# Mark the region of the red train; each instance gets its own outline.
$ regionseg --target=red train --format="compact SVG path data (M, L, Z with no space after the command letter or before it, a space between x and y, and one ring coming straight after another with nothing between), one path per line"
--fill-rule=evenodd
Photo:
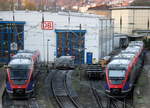
M143 47L143 42L141 41L132 41L126 49L112 59L112 61L107 65L106 72L106 82L105 89L106 93L107 93L114 96L125 96L130 93L134 86L134 84L137 79L140 72L139 71L140 69L143 65L144 60L143 59L144 54Z
M39 51L22 50L20 52L19 50L17 54L13 56L6 69L7 74L6 83L6 90L10 97L12 98L16 96L25 96L30 97L33 92L36 82L35 77L37 73L38 72L34 70L36 70L35 67L40 61L40 55Z

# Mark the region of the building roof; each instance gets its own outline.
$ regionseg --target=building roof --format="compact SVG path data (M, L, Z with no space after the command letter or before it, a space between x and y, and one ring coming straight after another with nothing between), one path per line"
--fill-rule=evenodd
M140 37L144 37L146 35L142 34L137 34L133 35L128 35L128 37L139 38Z
M109 10L110 6L106 5L98 5L94 7L91 7L87 10Z
M3 24L7 23L11 24L9 23L16 24L25 24L27 22L23 21L3 21L3 19L1 17L0 23L4 23Z
M113 60L108 64L108 68L111 69L127 69L130 63L130 60L126 59L115 59Z
M123 7L117 7L109 8L112 10L117 10L130 9L150 9L150 6L127 6Z
M133 30L133 32L140 33L150 33L150 30Z

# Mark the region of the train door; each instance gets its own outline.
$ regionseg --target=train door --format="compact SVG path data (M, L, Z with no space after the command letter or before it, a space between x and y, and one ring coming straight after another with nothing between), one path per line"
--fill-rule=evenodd
M83 64L84 62L84 51L85 53L84 49L85 50L84 46L85 47L84 45L85 41L85 36L84 36L86 32L85 30L55 30L56 34L56 57L65 56L75 56L75 64Z

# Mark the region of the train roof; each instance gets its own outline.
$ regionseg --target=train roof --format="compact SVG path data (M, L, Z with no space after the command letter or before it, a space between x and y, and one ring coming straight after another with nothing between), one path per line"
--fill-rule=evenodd
M18 53L12 57L26 57L30 58L34 55L30 53Z
M32 63L32 61L28 59L16 59L18 58L11 60L9 64L10 65L31 65Z
M107 65L109 69L127 69L129 65L132 61L132 60L136 54L140 52L143 47L143 42L141 41L131 41L131 42L128 47L124 50L121 51L121 53L113 57L112 61Z
M23 52L25 53L21 52L23 53L17 53L16 55L24 56L28 57L32 57L34 55L31 53L27 53Z
M129 50L122 50L121 53L128 54L136 54L138 52L134 52Z
M141 48L136 46L137 47L132 48L134 47L130 47L126 48L126 50L124 51L133 52L134 53L135 51L135 54L139 52Z
M19 50L18 53L35 53L37 51L28 50L24 49L26 50Z
M131 45L142 45L143 46L144 45L143 41L132 41L128 44Z
M117 69L115 70L120 69L127 69L131 61L127 59L116 59L112 60L108 65L108 68L111 69Z
M134 58L135 54L122 53L119 54L113 57L113 59L122 59L120 58L125 59L130 59Z
M33 58L24 56L18 55L16 55L12 57L11 60L16 59L26 59L33 60L31 59Z
M30 59L31 61L33 54L29 53L17 53L16 55L12 56L12 59L18 59L16 58L21 59Z

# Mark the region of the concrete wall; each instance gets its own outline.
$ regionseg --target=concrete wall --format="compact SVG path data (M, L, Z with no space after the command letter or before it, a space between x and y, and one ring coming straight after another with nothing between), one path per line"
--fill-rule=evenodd
M55 13L45 12L44 15L44 20L47 21L53 21L54 23L54 30L41 30L42 13L40 12L29 12L17 11L19 12L15 12L15 20L18 21L24 21L26 22L25 27L25 49L39 49L43 58L41 59L46 61L47 57L47 47L48 45L48 51L50 52L48 56L50 61L53 61L56 56L56 36L55 29L64 29L75 30L79 30L79 26L81 23L82 27L82 30L86 30L87 31L85 35L85 61L86 59L86 52L93 52L93 58L96 58L97 61L102 57L111 52L112 48L113 29L113 21L105 18L106 17L102 17L95 15L84 14L78 13ZM4 20L12 20L12 12L0 12L0 17ZM102 56L101 51L102 45L104 54ZM50 40L47 45L47 41L48 39ZM101 38L102 38L106 39L102 41ZM109 45L111 48L107 48ZM69 20L69 15L70 17L70 23Z
M116 10L112 10L112 19L113 17L115 24L114 22L115 26L115 32L117 33L132 34L132 30L149 30L150 26L148 29L148 19L149 21L149 27L150 25L150 9L120 9L120 10L118 9ZM122 28L121 30L120 19L122 16Z
M128 24L129 20L128 22L129 18L128 20L129 16L128 18L129 14L129 10L112 10L112 18L114 19L114 23L115 27L114 25L115 28L114 29L115 33L123 33L128 34L129 33ZM122 26L121 24L120 20L121 21L122 18Z

